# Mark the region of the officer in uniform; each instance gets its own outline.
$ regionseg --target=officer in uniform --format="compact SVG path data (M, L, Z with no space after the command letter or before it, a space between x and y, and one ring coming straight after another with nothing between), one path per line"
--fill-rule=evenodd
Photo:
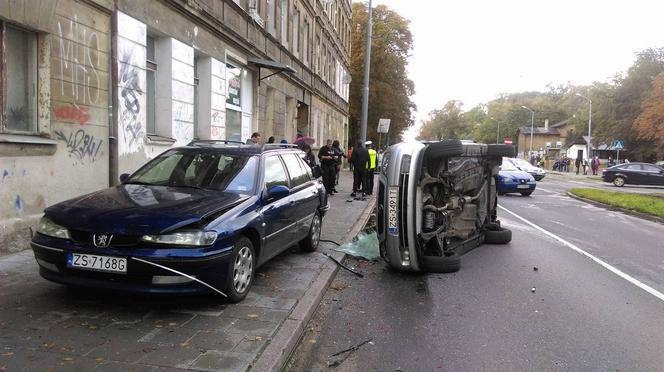
M372 141L366 141L366 145L368 150L369 158L366 165L367 171L366 170L367 183L366 181L367 188L365 191L368 195L372 195L374 187L374 175L376 170L377 158L377 153L373 146Z

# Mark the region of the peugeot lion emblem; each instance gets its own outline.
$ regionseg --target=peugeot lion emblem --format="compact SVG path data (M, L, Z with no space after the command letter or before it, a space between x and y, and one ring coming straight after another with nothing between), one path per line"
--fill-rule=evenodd
M95 234L93 236L93 243L95 247L104 248L108 247L110 245L113 235L109 235L103 234L99 235Z

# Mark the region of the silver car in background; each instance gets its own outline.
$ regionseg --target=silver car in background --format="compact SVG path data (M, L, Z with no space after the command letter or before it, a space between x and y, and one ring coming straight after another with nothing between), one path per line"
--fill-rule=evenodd
M502 244L511 242L511 231L501 227L496 215L496 189L495 178L504 156L514 156L514 147L506 145L491 145L463 142L456 140L444 140L436 142L406 142L393 145L385 152L379 177L377 216L377 229L381 255L391 267L398 270L436 272L454 272L460 269L460 256L484 242Z

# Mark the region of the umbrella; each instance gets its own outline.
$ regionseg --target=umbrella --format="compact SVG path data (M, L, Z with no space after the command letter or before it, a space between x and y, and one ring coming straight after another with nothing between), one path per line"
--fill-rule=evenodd
M298 147L301 147L305 145L306 144L312 146L316 141L314 137L307 136L303 136L295 139L294 144L298 145Z

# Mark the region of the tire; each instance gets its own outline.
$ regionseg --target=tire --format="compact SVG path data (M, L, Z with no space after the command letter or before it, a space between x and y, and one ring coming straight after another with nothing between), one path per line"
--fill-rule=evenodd
M614 178L613 181L614 186L619 187L623 187L625 184L625 178L621 176L618 176Z
M487 152L487 156L494 158L498 158L507 157L511 158L515 156L515 147L511 145L499 144L488 144Z
M302 251L307 252L313 252L317 250L320 241L321 227L321 218L318 210L315 214L310 227L309 232L306 238L302 240L299 244Z
M424 158L425 162L433 161L437 161L441 158L457 156L463 154L463 146L460 140L443 140L442 141L436 142L429 144L425 152Z
M240 236L235 243L229 264L223 292L228 296L227 301L233 303L239 302L246 297L253 282L255 263L256 259L252 242L246 236Z
M501 228L497 230L486 230L484 234L484 243L495 244L505 244L509 243L512 239L512 233L510 229Z
M534 191L529 191L527 192L521 192L521 195L525 197L530 196L533 192Z
M456 253L451 254L453 255L447 256L422 256L422 265L423 271L434 273L451 273L459 271L461 266L460 261L460 256Z

